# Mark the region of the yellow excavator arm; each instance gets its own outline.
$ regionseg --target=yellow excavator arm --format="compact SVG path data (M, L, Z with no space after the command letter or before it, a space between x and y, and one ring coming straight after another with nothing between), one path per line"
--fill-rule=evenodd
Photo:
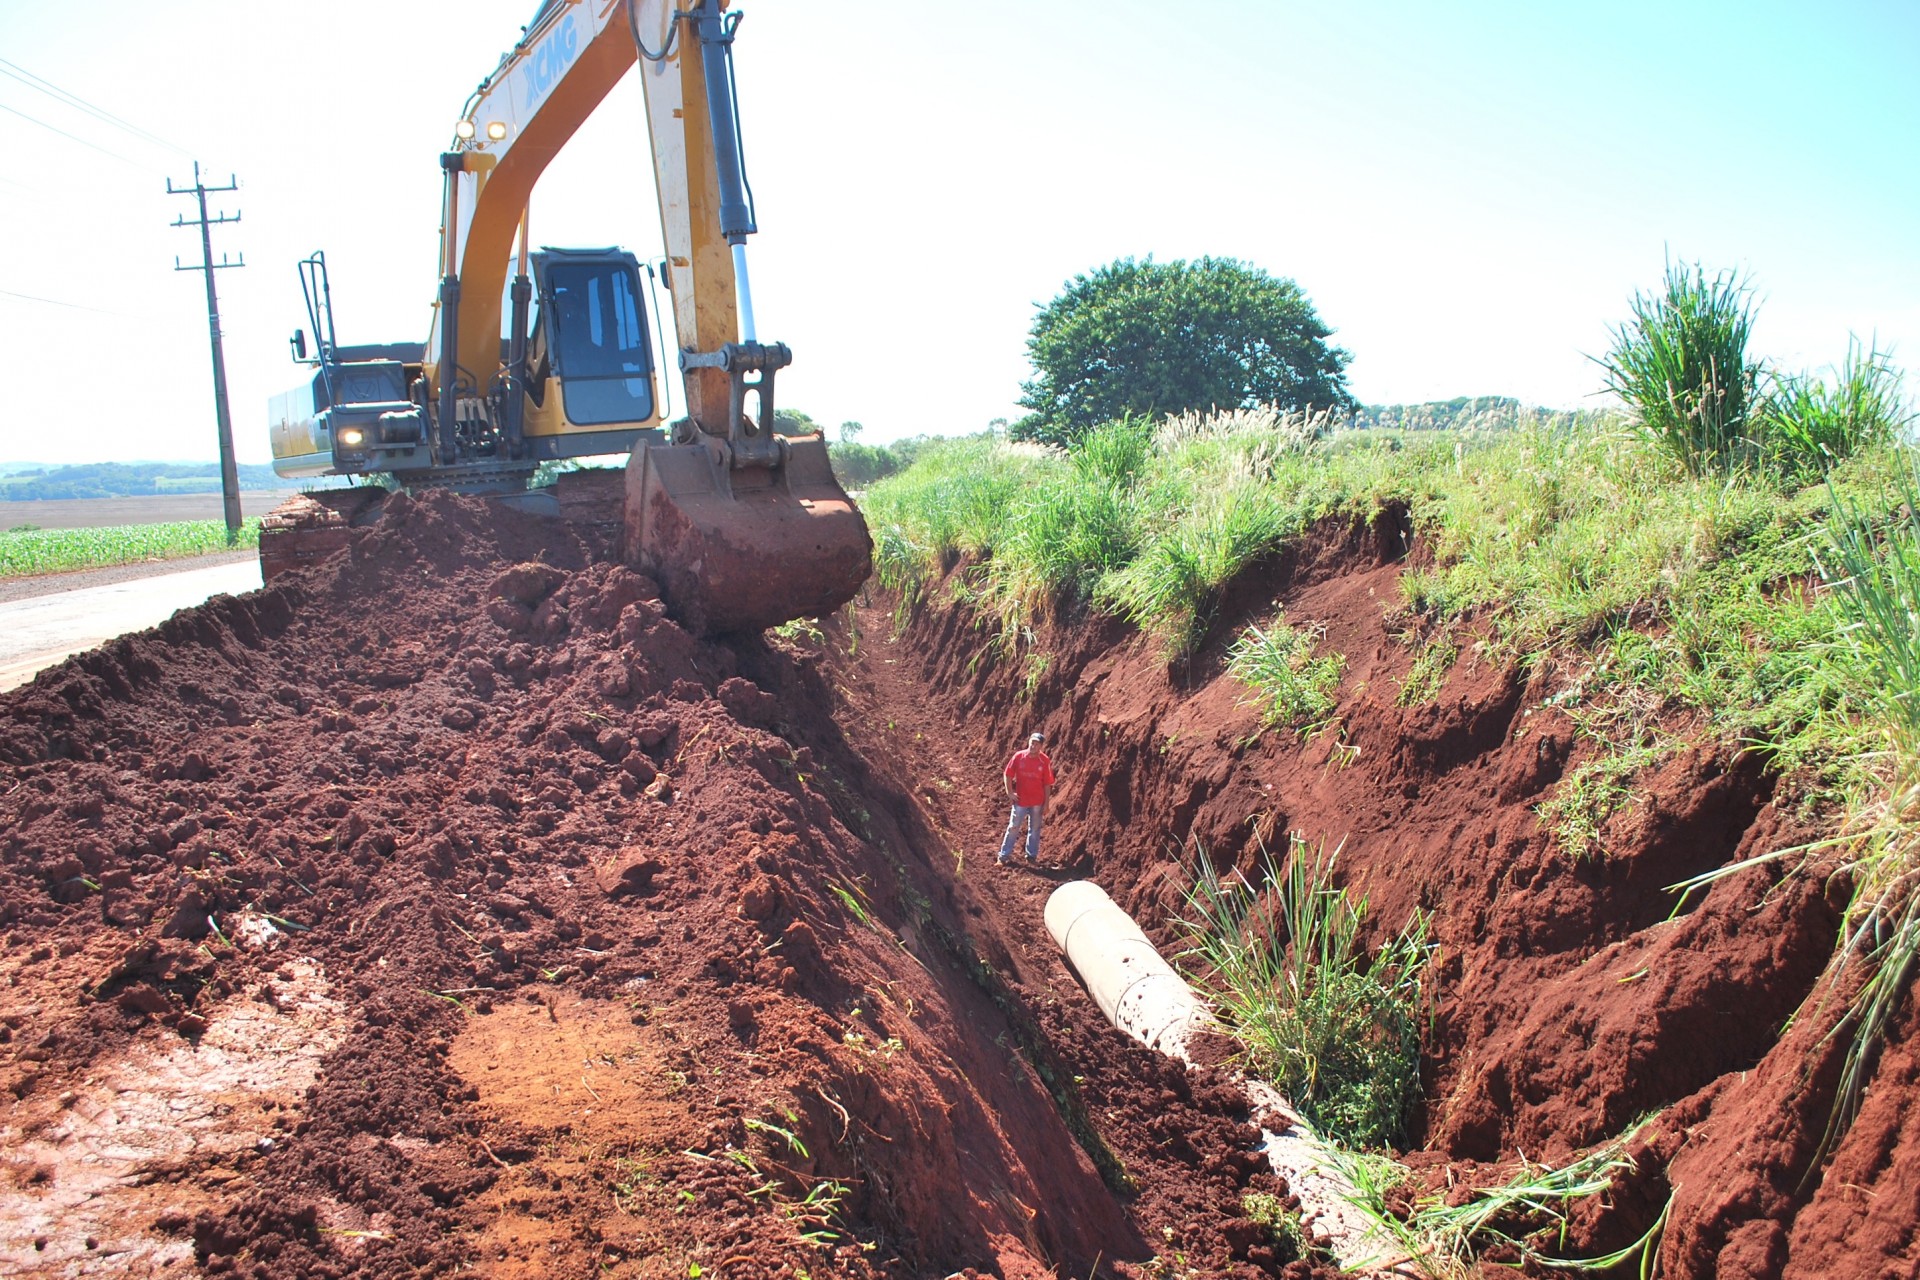
M441 159L446 178L441 254L443 293L426 349L437 399L453 381L437 372L447 346L443 326L452 315L458 368L489 377L500 361L501 303L518 233L524 274L526 217L533 188L546 166L639 59L675 323L683 349L710 353L740 339L735 256L721 225L721 168L716 164L701 25L724 24L727 41L739 15L725 13L725 0L705 0L682 18L667 0L547 0L494 72L475 90L462 115L454 145ZM708 432L727 434L728 379L715 368L687 371L689 416ZM449 308L443 291L448 277L457 283L456 304ZM722 126L730 143L736 126L730 118Z

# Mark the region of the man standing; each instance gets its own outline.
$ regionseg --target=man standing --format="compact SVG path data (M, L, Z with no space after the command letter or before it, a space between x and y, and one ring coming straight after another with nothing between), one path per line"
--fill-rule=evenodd
M997 859L1000 865L1008 864L1023 822L1026 827L1026 858L1030 864L1037 861L1041 838L1043 814L1048 788L1056 782L1052 764L1042 748L1046 738L1043 733L1035 732L1030 735L1026 748L1015 753L1003 769L1003 786L1013 801L1011 815Z

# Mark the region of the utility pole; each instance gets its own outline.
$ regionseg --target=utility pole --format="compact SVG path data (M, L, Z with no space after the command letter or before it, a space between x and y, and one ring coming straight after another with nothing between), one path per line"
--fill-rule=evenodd
M197 221L177 217L173 227L200 227L203 255L200 266L183 266L176 255L176 271L204 271L209 317L224 515L229 544L237 542L242 520L230 415L214 272L218 269L244 266L244 256L229 263L224 252L218 264L211 257L210 225L241 221L239 211L229 216L223 211L215 218L208 217L206 197L209 192L237 191L237 182L231 174L228 185L208 188L201 180L199 163L195 161L193 186L176 188L169 177L168 194L195 196L199 215Z

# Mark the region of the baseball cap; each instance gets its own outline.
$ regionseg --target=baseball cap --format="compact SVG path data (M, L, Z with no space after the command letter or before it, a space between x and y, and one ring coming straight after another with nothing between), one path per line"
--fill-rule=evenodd
M1028 739L1029 744L1043 744L1046 740L1044 733L1040 732L1033 732Z

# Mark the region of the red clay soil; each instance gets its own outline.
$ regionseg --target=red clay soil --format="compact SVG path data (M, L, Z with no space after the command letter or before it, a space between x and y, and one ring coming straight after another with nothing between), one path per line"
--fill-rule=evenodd
M985 718L958 734L897 644L693 639L665 616L653 583L611 561L603 533L435 494L393 498L338 558L240 598L220 598L45 672L0 704L0 1273L375 1276L1117 1276L1313 1274L1242 1211L1249 1190L1285 1195L1255 1154L1242 1093L1223 1078L1178 1070L1103 1026L1036 926L1045 873L996 879L982 857L997 831L997 740ZM1068 839L1087 840L1084 799Z
M1261 1170L1241 1093L1225 1077L1180 1071L1109 1029L1045 937L1040 908L1056 882L1093 875L1169 949L1192 847L1252 872L1257 848L1324 840L1383 930L1426 908L1443 951L1410 1165L1434 1188L1474 1181L1525 1157L1553 1161L1635 1126L1636 1170L1578 1210L1567 1252L1591 1256L1638 1239L1672 1203L1659 1261L1662 1276L1908 1276L1920 1269L1920 1064L1909 1011L1882 1057L1859 1117L1814 1168L1840 1062L1830 1031L1849 992L1824 979L1845 886L1761 869L1725 880L1675 914L1674 881L1821 833L1757 760L1702 742L1653 769L1586 859L1559 848L1534 810L1592 751L1555 703L1579 666L1516 673L1464 651L1432 702L1396 706L1412 654L1394 634L1406 515L1323 529L1236 583L1198 657L1174 668L1127 626L1067 611L1011 653L963 606L921 604L897 638L880 599L818 632L779 639L696 642L664 615L652 582L610 562L605 535L435 494L391 501L339 559L64 663L0 702L0 1272L27 1274L646 1276L1236 1276L1320 1274L1243 1214L1247 1192L1286 1192ZM1348 658L1333 730L1305 740L1260 728L1223 663L1224 640L1280 607ZM1060 775L1041 868L996 869L1003 758L1033 728L1046 729Z
M1793 876L1761 868L1730 877L1680 907L1667 886L1718 866L1827 834L1776 786L1760 758L1701 740L1632 781L1638 798L1601 828L1603 854L1579 858L1558 847L1535 810L1597 746L1579 738L1554 700L1579 670L1521 672L1482 661L1469 643L1430 704L1395 705L1412 662L1397 583L1411 538L1405 511L1386 510L1368 527L1329 526L1235 582L1207 643L1190 663L1169 667L1149 641L1117 623L1071 611L1034 634L1031 651L1008 655L983 643L995 627L961 607L921 605L889 656L907 671L903 687L929 691L952 758L971 762L952 779L954 795L991 790L991 762L1032 729L1045 729L1062 781L1047 836L1058 862L1097 879L1170 951L1179 941L1169 929L1196 846L1259 881L1257 841L1280 854L1292 836L1339 851L1339 879L1369 898L1374 929L1397 929L1416 907L1430 911L1442 956L1411 1162L1436 1189L1470 1182L1522 1157L1554 1163L1651 1118L1632 1145L1638 1169L1577 1212L1568 1254L1593 1257L1638 1240L1672 1199L1658 1270L1667 1277L1884 1277L1920 1275L1920 1064L1909 1011L1880 1060L1863 1110L1824 1165L1813 1165L1831 1111L1842 1039L1831 1036L1856 977L1827 975L1847 886L1815 868ZM1279 608L1291 623L1324 625L1322 647L1347 657L1332 729L1307 739L1261 728L1240 684L1224 675L1224 645L1245 621L1268 622ZM1076 1004L1051 957L1040 947L1018 955L1013 970L1028 998ZM1032 936L1043 900L1039 885L1015 892L1016 937ZM980 854L984 817L959 819ZM1655 708L1669 731L1689 732L1685 717Z

